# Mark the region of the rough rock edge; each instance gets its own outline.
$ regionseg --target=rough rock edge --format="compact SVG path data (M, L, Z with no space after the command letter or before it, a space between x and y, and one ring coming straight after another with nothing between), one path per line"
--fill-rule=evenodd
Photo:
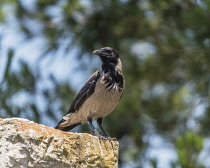
M104 140L100 140L96 137L89 134L83 133L77 133L65 132L49 127L39 124L33 122L25 119L15 118L11 118L7 119L0 119L0 168L11 168L52 168L87 167L112 167L118 167L118 157L119 143L116 141Z

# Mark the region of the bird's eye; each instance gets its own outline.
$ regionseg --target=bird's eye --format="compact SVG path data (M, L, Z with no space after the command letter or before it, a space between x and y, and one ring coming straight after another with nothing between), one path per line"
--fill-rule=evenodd
M108 54L111 54L111 51L110 50L106 50L104 51Z

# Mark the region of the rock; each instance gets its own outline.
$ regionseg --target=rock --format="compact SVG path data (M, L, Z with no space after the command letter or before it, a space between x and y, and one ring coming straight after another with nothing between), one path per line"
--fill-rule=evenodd
M86 133L77 133L65 132L49 127L43 125L37 124L31 121L25 119L15 118L8 119L0 119L0 168L81 168L79 167L86 168L92 167L109 168L118 167L118 155L119 143L116 141L104 140L100 140L96 137Z

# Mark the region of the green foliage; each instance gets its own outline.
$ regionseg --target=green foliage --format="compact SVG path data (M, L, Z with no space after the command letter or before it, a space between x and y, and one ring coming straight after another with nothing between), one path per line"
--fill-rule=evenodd
M176 139L176 146L178 157L178 164L179 164L181 168L203 168L205 167L204 164L199 161L199 156L203 148L203 137L199 136L197 133L189 131L190 132L186 132L185 135L181 136Z
M107 117L104 123L107 130L111 136L115 136L121 141L120 165L126 164L130 160L139 164L149 146L149 142L145 137L150 136L154 133L161 136L173 144L177 151L178 161L171 164L171 167L187 167L191 166L204 167L197 159L202 149L203 139L209 136L208 126L210 113L209 102L210 79L209 75L210 59L210 20L209 16L210 4L208 0L195 1L191 0L182 1L176 0L166 1L168 0L139 1L129 0L125 1L117 0L110 0L104 1L100 0L88 1L66 0L48 1L36 0L29 11L22 1L12 1L4 2L3 8L5 4L13 6L11 12L16 18L21 32L25 35L26 39L33 39L40 35L47 42L42 51L42 56L46 56L50 53L54 59L53 53L62 50L65 56L73 50L77 50L77 57L82 69L85 61L83 61L84 56L91 57L90 53L94 50L104 46L110 46L117 49L121 56L126 82L126 89L124 95L114 113ZM46 114L50 119L58 121L58 113L65 113L75 93L66 81L58 81L52 76L48 78L52 87L38 87L43 78L39 68L33 69L25 62L20 62L20 68L17 72L11 70L12 59L15 51L9 50L7 64L4 73L4 79L1 83L0 92L1 117L18 116L25 116L40 123L42 114ZM14 100L17 95L23 93L31 98L24 104L18 103ZM37 101L39 95L46 102L44 107L40 108ZM5 10L0 10L0 20L5 20L6 15ZM196 115L198 106L202 106L202 114ZM152 167L158 167L158 161L151 160ZM195 127L190 126L189 121L195 121ZM196 129L189 133L188 129ZM37 26L33 27L31 23Z
M155 159L150 159L150 163L153 168L157 168L158 167L157 160Z
M1 98L0 105L1 109L0 117L24 117L37 122L43 122L43 119L47 117L52 120L57 120L57 114L62 113L67 110L67 106L64 105L69 105L69 100L73 100L74 93L70 87L67 82L60 83L52 76L48 77L50 87L39 87L40 83L44 82L41 74L38 68L35 72L25 61L20 61L20 69L16 70L17 71L12 71L11 66L14 55L14 50L10 49L7 55L7 65L6 63L3 79L0 83L0 100ZM43 107L40 107L40 100L44 100L44 104ZM63 93L68 93L71 95L66 95ZM57 113L54 112L56 109ZM53 105L56 104L56 107Z

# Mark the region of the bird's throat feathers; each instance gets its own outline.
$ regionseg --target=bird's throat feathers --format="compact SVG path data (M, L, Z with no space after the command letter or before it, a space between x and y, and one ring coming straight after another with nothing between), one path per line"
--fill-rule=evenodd
M117 64L109 63L108 65L106 64L102 64L102 73L106 74L104 79L106 84L107 84L107 87L112 86L114 86L116 83L119 88L123 89L124 85L124 79L122 73L122 65L120 59L118 59L117 62Z
M122 73L122 64L120 59L118 58L117 60L107 61L102 61L102 70L105 72L112 71L116 71L120 73Z

